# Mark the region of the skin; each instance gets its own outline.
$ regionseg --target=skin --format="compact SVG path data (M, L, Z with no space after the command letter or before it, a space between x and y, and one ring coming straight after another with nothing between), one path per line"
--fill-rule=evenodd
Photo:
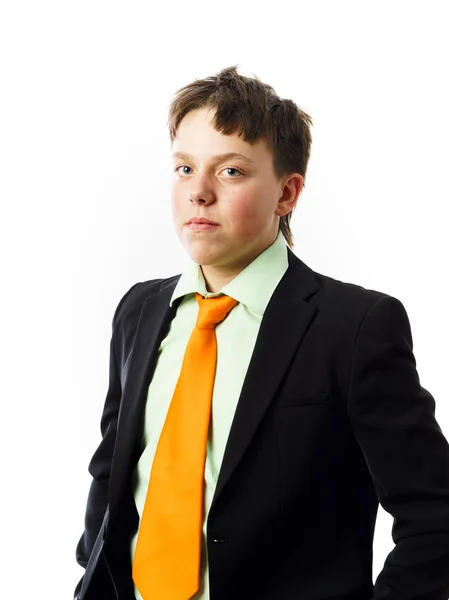
M227 136L215 130L211 122L215 109L204 108L191 111L182 120L172 146L173 172L171 201L173 221L177 235L191 259L200 265L208 292L215 293L233 279L277 239L280 217L290 212L296 204L303 185L303 177L298 173L285 175L281 180L277 180L274 172L272 155L264 139L252 145L240 138L237 133ZM189 228L185 222L194 217L203 217L219 223L220 227L207 231L196 231ZM215 160L214 155L231 152L239 153L253 161L249 163L240 158ZM174 153L183 153L183 157L176 157Z

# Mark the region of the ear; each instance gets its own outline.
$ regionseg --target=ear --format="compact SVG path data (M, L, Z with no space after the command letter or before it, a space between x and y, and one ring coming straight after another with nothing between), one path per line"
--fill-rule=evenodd
M304 177L298 173L294 173L287 176L283 184L282 195L278 202L277 208L275 214L279 216L284 216L290 212L295 207L304 184Z

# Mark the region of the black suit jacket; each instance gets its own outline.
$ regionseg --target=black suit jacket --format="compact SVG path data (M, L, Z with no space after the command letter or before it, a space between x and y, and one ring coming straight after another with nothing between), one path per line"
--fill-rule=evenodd
M401 301L389 295L333 279L313 271L288 249L289 266L267 306L237 406L207 522L207 539L211 600L321 600L326 599L445 600L449 599L449 445L435 418L435 399L419 383L408 316ZM80 600L126 600L133 598L129 542L139 523L131 491L130 475L143 451L141 440L146 395L156 364L159 344L166 335L181 299L170 309L169 302L179 276L134 284L121 300L114 314L110 353L110 379L101 422L103 438L88 467L93 478L87 502L85 529L76 549L77 560L86 570L74 593ZM394 518L392 533L394 545L373 587L372 574L372 543L379 502Z

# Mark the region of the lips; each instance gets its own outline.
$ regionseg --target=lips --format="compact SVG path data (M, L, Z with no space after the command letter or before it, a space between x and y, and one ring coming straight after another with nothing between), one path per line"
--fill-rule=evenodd
M186 223L188 224L204 224L215 225L219 225L218 223L204 218L193 218Z
M210 231L217 230L221 227L220 226L219 224L215 224L208 222L191 222L186 225L190 230L199 232L200 231Z

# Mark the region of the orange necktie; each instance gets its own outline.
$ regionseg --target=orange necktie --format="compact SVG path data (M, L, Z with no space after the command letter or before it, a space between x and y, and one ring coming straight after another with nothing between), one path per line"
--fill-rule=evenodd
M200 561L203 518L203 484L208 432L217 358L216 324L222 322L238 301L225 295L207 299L196 293L199 310L196 323L187 345L181 370L155 454L134 557L132 572L133 579L144 600L189 600L200 587Z

